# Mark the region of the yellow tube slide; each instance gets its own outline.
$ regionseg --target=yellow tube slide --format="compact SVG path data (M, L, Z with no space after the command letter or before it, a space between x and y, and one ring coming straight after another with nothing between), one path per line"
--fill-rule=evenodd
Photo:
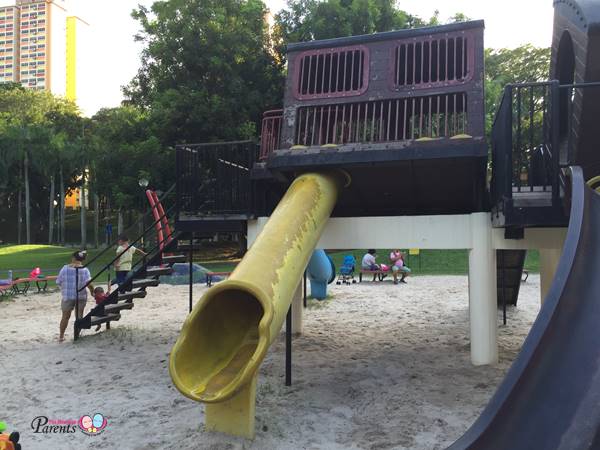
M254 436L254 406L256 374L269 346L280 330L293 297L312 252L332 211L345 180L342 172L304 173L293 182L254 243L229 278L208 290L189 315L171 352L169 369L173 382L181 393L194 400L207 403L206 416L207 428L248 437Z

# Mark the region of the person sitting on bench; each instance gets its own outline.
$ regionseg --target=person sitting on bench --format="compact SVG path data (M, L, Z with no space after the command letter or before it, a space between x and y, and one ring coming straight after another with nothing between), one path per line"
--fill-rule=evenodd
M367 253L363 256L361 266L363 270L374 271L378 271L382 269L376 262L376 250L370 248Z
M410 274L411 270L405 266L404 261L404 254L398 249L394 249L390 254L390 260L392 264L392 269L394 280L394 284L399 284L397 282L406 283L405 278ZM399 271L402 275L401 280L398 280L398 275Z

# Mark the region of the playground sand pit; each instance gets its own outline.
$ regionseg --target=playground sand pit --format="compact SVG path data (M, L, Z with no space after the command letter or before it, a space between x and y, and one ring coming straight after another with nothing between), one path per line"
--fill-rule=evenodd
M0 303L2 339L0 343L0 418L20 432L23 449L119 448L128 449L172 448L177 449L443 449L462 434L482 410L520 348L539 309L539 277L532 275L522 286L518 307L509 309L507 327L499 326L500 362L496 367L472 367L469 356L468 279L462 276L427 276L411 278L408 285L369 282L347 286L331 285L331 298L323 302L310 301L305 317L304 335L293 341L293 387L284 387L284 335L280 335L270 350L260 372L256 408L256 437L253 442L202 431L204 407L182 396L172 385L168 372L168 355L187 313L187 286L161 286L152 290L106 332L85 331L82 339L74 345L70 329L65 343L58 344L59 293L23 296ZM101 413L109 420L103 433L92 438L77 429L70 433L33 433L32 420L40 415L52 420L78 420L82 415ZM205 288L195 288L195 300Z

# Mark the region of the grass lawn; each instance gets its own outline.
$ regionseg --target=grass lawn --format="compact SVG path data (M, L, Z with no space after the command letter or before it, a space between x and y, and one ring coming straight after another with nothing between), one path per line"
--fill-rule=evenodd
M6 278L8 269L13 271L13 277L26 277L33 268L40 267L44 275L57 275L62 266L70 262L72 253L76 250L76 248L45 245L14 245L10 246L0 246L0 278ZM109 252L91 265L91 272L95 273L104 265L109 262L114 256L114 252ZM88 260L90 260L100 251L92 249L88 251Z
M56 275L61 267L69 261L74 248L43 245L18 245L16 246L0 246L0 278L5 278L7 270L13 270L13 277L24 277L35 267L40 267L45 275ZM462 275L468 273L468 252L464 250L422 250L418 256L408 256L406 263L413 271L415 275L433 274L437 275L448 274ZM232 271L238 261L216 261L214 255L210 256L210 261L202 261L202 255L198 255L196 262L213 271ZM359 264L366 250L331 251L330 255L338 269L341 266L344 256L348 254L353 254ZM532 272L539 272L539 253L535 251L530 251L527 256L525 267ZM92 275L98 271L114 257L114 251L109 251L91 266ZM386 264L391 249L378 249L378 261ZM88 260L92 259L99 251L93 249L88 251Z

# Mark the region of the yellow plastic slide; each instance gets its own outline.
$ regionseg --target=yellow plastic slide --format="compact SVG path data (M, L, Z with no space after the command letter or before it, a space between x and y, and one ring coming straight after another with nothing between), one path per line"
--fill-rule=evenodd
M254 434L254 416L256 379L259 367L271 343L280 331L294 294L300 282L304 270L337 200L338 195L347 178L342 172L304 173L293 182L250 249L229 278L208 290L185 321L179 337L171 352L169 369L173 382L181 393L194 400L206 403L206 429L252 438Z

